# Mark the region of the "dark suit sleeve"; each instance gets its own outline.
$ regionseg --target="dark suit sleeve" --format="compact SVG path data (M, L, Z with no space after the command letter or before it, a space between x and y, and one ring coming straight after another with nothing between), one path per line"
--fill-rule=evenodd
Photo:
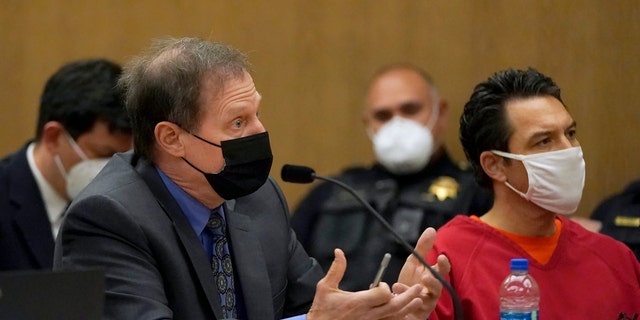
M306 313L310 307L314 296L317 283L324 275L323 271L316 260L308 256L308 255L297 238L289 223L289 215L288 206L282 192L274 181L270 178L269 182L273 185L274 189L278 196L283 216L281 217L286 224L286 231L289 235L289 239L288 248L289 256L287 264L287 284L284 308L283 313L284 318Z
M306 313L311 306L317 283L322 278L323 273L321 268L316 260L309 257L297 240L294 232L291 229L291 259L289 265L289 283L287 289L287 293L285 305L284 316L287 317Z
M67 212L63 226L57 241L55 254L54 269L70 269L101 268L109 271L106 277L106 298L105 319L169 319L173 317L171 309L167 305L167 298L162 284L163 280L147 241L138 221L134 221L121 204L101 195L96 195L73 203Z
M311 246L311 241L316 223L321 212L323 204L328 200L331 194L331 185L326 183L322 183L311 190L308 195L302 199L291 218L291 225L296 234L297 238L308 252Z
M0 161L0 271L36 269L51 269L54 246L54 241L51 229L51 225L41 193L29 165L27 157L28 142L18 151L1 160Z

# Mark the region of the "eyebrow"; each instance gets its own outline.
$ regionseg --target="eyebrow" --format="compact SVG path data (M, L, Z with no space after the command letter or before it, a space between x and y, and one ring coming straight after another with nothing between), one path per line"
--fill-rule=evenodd
M575 128L577 127L577 123L574 119L569 125L570 126L565 127L565 131L569 129Z
M551 135L553 131L550 131L549 130L545 131L537 132L530 136L528 140L530 141L534 141L540 138L542 138ZM564 128L564 132L565 131L569 129L577 127L577 123L574 119L569 125Z

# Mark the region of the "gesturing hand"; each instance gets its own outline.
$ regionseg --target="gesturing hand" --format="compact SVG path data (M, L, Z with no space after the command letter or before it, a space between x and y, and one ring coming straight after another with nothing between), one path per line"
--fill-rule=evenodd
M335 258L326 276L318 282L316 292L312 306L307 316L308 320L372 319L401 319L410 314L415 313L422 308L423 302L420 297L426 289L420 284L409 287L405 286L402 293L397 295L392 294L389 287L386 283L381 283L378 287L356 292L341 291L338 287L346 269L347 263L343 251L337 248L334 252Z
M422 304L420 308L404 319L426 319L435 308L442 291L442 285L424 265L414 256L410 255L407 259L400 273L398 281L393 287L394 292L401 293L408 289L410 285L421 284L426 288L421 293ZM415 250L420 256L425 257L433 247L436 236L436 231L432 228L427 228L420 237L416 245ZM450 264L446 256L440 255L437 259L436 265L432 266L437 272L444 276L450 272Z

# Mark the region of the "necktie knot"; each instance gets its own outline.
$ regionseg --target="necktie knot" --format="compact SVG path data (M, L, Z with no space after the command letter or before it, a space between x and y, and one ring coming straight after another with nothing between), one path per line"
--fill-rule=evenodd
M207 227L212 231L214 235L224 235L226 231L226 224L220 213L218 209L214 209L211 213L210 217L207 223Z

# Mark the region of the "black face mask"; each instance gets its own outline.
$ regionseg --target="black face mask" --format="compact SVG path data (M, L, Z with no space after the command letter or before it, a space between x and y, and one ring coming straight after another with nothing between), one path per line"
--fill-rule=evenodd
M271 167L273 158L267 132L263 132L255 135L229 140L222 141L220 146L193 134L193 136L207 143L222 149L223 156L225 160L225 167L220 173L216 174L204 172L192 164L184 158L181 158L192 167L203 174L211 186L220 196L226 200L238 198L252 193L259 189L267 180Z

